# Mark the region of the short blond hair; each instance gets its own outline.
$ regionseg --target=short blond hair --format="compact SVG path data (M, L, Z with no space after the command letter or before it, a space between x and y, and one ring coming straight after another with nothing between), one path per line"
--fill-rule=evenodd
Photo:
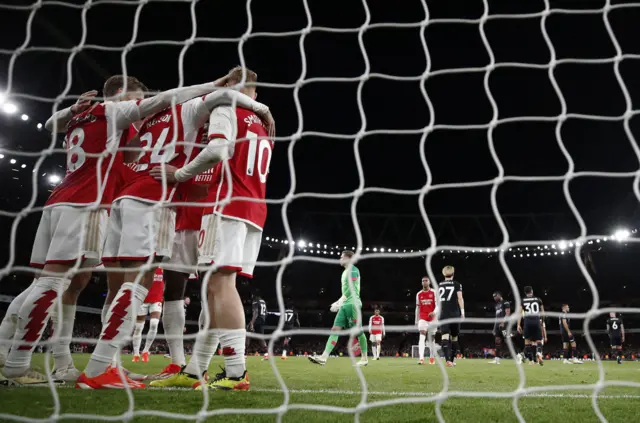
M455 268L449 264L442 269L442 273L445 278L451 277L453 276L455 272Z
M232 69L228 72L229 77L228 84L237 84L242 81L243 69L241 66L237 66ZM246 77L245 80L245 84L249 84L257 82L257 74L253 71L247 68L244 68L245 73Z

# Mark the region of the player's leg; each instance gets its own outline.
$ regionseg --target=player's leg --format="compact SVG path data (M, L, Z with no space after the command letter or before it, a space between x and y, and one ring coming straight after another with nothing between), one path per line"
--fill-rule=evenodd
M189 274L165 269L164 273L165 285L165 301L162 319L165 336L171 358L171 363L177 366L182 366L186 365L183 337L186 318L184 308L184 294Z
M427 345L429 352L429 364L434 366L437 353L435 342L435 338L437 331L437 326L434 320L433 322L428 322L427 331Z
M424 364L424 355L426 344L428 324L425 320L418 320L419 339L418 344L419 356L419 360L418 364Z
M570 341L571 351L571 358L573 363L576 364L583 364L582 360L579 359L577 355L577 343L576 343L574 338L573 337Z
M362 314L360 319L358 319L358 312L361 312L361 308L358 304L353 304L349 306L344 306L340 308L346 308L347 316L347 324L346 328L348 329L356 326L360 328L360 331L357 337L361 350L360 360L355 364L359 366L364 366L368 365L368 343L364 332L361 324Z
M43 330L50 319L58 298L68 288L71 282L69 272L74 266L83 267L92 267L98 263L104 238L104 225L106 221L106 210L88 211L66 206L56 206L44 210L37 232L31 259L31 263L44 263L43 274L33 285L20 308L12 348L8 355L3 372L8 378L20 378L28 373L33 350L41 338Z
M376 346L375 359L379 361L381 349L381 339L382 335L377 335L376 344Z
M258 341L259 348L259 352L263 357L261 361L268 360L269 356L268 351L268 346L264 338L260 338ZM253 332L257 334L264 335L264 321L254 323L254 330Z
M126 378L113 379L117 372L106 373L114 357L126 339L133 331L135 317L153 282L155 266L147 270L140 270L139 266L153 256L156 263L166 256L170 257L175 225L175 211L165 208L155 209L151 205L130 199L122 199L115 202L111 212L110 221L105 248L105 257L111 261L119 260L124 271L124 282L116 294L108 310L101 334L83 375L79 379L76 386L84 389L113 388L123 389L125 383L134 388L141 388L145 385L134 383ZM108 241L113 234L113 241Z
M572 356L570 356L569 347L569 342L565 342L565 339L563 339L562 346L563 356L563 363L566 364L573 364L572 360ZM563 334L563 338L564 338L564 335Z
M162 303L155 303L150 305L150 319L149 330L148 330L142 357L142 362L149 362L149 355L151 346L153 343L157 334L159 324L162 311Z
M495 347L495 355L494 360L493 360L488 363L493 364L500 364L500 359L502 351L502 335L499 331L499 327L494 333Z
M287 336L286 335L283 339L282 353L281 358L283 359L287 359L287 351L289 348L291 338Z
M31 291L37 280L37 276L33 281L30 286L13 299L10 304L0 325L0 368L3 367L5 362L17 328L18 318L18 313L22 305Z
M76 274L72 279L69 286L62 296L62 315L60 316L55 305L52 314L53 329L54 333L58 333L59 339L52 347L52 353L54 360L54 369L53 374L55 378L67 381L75 381L81 373L75 368L71 354L70 346L73 334L76 312L76 305L80 294L86 287L92 275L90 271L84 271Z
M450 359L452 346L451 339L451 324L445 324L441 326L441 342L442 350L447 366L452 366L452 363Z
M458 353L461 352L459 341L460 325L459 323L453 323L451 330L451 343L450 360L455 366L455 359Z
M144 327L149 308L149 303L143 303L140 308L134 324L134 328L132 338L132 362L139 362L141 357L140 349L142 342L142 334Z

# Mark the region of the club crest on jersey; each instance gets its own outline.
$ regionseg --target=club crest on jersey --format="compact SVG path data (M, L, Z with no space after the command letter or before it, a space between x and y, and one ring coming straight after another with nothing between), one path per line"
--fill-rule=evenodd
M69 123L68 126L69 127L75 126L84 123L88 122L92 123L96 121L97 117L90 113L86 113L88 114L80 114L73 117Z

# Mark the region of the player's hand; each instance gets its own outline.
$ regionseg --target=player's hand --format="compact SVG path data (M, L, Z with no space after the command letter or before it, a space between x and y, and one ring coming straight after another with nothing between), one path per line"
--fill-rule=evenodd
M502 329L504 329L504 322L500 324L499 327Z
M517 332L520 334L522 333L522 329L519 325L517 328Z
M570 332L567 333L567 334L569 338L573 337L572 333Z
M150 170L150 175L155 179L161 181L165 179L167 183L176 183L177 181L175 177L175 174L178 169L176 167L169 165L165 165L163 166L156 166ZM164 175L163 172L163 167L164 169Z
M330 307L330 311L332 312L336 312L339 311L339 306L335 303L333 303Z
M436 316L434 312L430 312L428 316L431 318L435 318L435 316Z
M275 121L272 114L270 110L265 114L261 114L260 116L267 131L269 138L273 139L274 138L276 134Z
M83 112L89 108L94 98L97 96L98 92L97 90L91 90L80 95L75 104L71 108L71 112L75 115Z
M253 323L250 323L249 326L249 331L252 332L254 331L254 327Z

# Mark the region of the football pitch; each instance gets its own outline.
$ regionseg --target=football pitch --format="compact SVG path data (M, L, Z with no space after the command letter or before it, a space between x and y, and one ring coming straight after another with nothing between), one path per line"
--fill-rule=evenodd
M123 421L130 417L136 422L195 421L199 416L202 420L230 422L275 422L280 412L284 422L350 422L358 414L361 422L437 422L435 400L445 384L440 366L418 366L413 358L383 358L362 369L368 390L365 398L356 372L349 358L332 358L325 367L313 365L305 358L291 357L286 361L276 357L274 361L289 391L288 408L282 407L286 399L269 362L250 356L247 365L252 386L249 392L209 392L208 403L205 407L203 393L191 390L169 390L149 389L133 391L133 404L123 390L85 391L74 389L72 384L57 387L61 421L99 421L91 415L110 416L109 421ZM448 369L450 397L442 402L441 410L444 420L452 422L517 422L511 392L518 388L519 377L515 362L506 359L498 366L489 364L484 360L458 360L457 367ZM599 376L597 364L591 361L581 365L565 365L558 361L547 361L543 367L523 365L526 378L525 389L552 385L555 389L536 389L518 399L517 404L523 419L532 422L599 422L592 404L593 384L597 383ZM609 422L629 422L640 414L640 362L626 362L620 366L613 362L604 362L605 379L609 382L634 382L638 387L608 386L600 391L596 405ZM0 391L0 421L8 421L6 414L35 418L48 418L55 412L55 402L49 387L2 387ZM170 362L161 355L153 355L149 363L130 363L130 356L121 357L127 368L138 373L156 373ZM75 354L74 359L78 368L82 369L88 360L88 355ZM223 358L215 356L210 367L210 375L218 372ZM494 391L503 397L490 398L477 396ZM36 355L36 367L43 368L43 355ZM215 413L210 416L198 415L203 409ZM150 411L169 413L163 416L153 415ZM131 407L135 415L127 415ZM557 388L561 385L573 385L569 387Z

